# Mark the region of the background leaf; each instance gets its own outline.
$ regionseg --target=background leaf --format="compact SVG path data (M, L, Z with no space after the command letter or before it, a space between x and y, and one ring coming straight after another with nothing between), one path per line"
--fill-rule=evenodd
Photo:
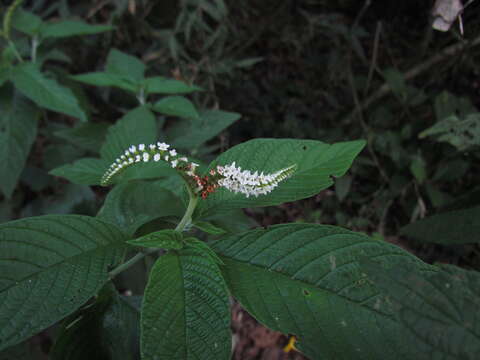
M178 198L171 192L163 187L160 183L152 182L141 182L137 181L117 185L108 194L98 216L105 220L116 224L130 234L132 234L142 225L154 219L167 216L181 216L184 210L184 206L179 198Z
M142 306L141 323L142 360L159 359L206 359L211 360L230 359L231 346L230 323L230 314L228 294L220 272L215 262L200 254L196 249L181 250L178 254L168 254L159 258L151 271Z
M181 96L169 96L163 98L155 103L152 108L153 110L161 113L166 115L175 116L188 119L192 119L199 120L199 115L193 103L189 100Z
M10 222L0 225L0 262L3 266L0 281L0 349L13 345L31 336L70 314L86 302L91 296L95 295L108 279L108 271L120 261L124 254L126 237L115 226L90 217L75 215L52 215L24 219Z
M115 159L121 155L132 145L156 143L157 137L157 128L154 114L144 106L140 106L130 111L109 128L105 142L100 151L102 158L106 160L109 164L115 161Z
M121 89L135 93L137 92L137 88L134 82L130 80L116 74L112 74L103 72L92 72L90 73L80 74L71 76L70 78L83 83L96 86L104 86L121 88Z
M123 296L118 295L113 285L107 285L102 291L94 304L78 312L65 321L53 348L50 353L50 359L55 360L97 359L102 360L116 359L129 360L140 359L139 339L140 327L140 311Z
M276 205L305 198L314 195L333 184L331 176L342 177L351 165L354 159L365 145L365 141L342 142L330 145L319 141L311 140L279 139L255 139L236 146L223 153L209 165L209 170L219 165L226 165L234 162L243 169L260 172L271 173L295 164L297 168L291 177L284 181L272 192L266 195L247 198L241 194L236 194L224 189L218 189L205 200L200 203L200 212L224 211L228 209Z
M45 38L61 38L73 36L95 34L107 31L113 30L115 27L108 25L91 25L82 21L70 20L63 20L55 23L45 23L41 30L41 35Z
M252 315L271 329L294 335L299 338L298 348L312 359L396 359L415 358L404 340L402 327L394 320L389 304L378 290L366 278L358 262L362 258L375 259L391 266L410 263L417 268L426 271L431 268L403 250L387 243L373 240L362 234L352 232L338 227L308 224L285 224L259 230L253 230L239 235L222 238L212 244L213 249L218 252L225 265L222 270L230 291Z
M169 128L168 135L168 143L172 145L173 147L183 149L191 149L199 146L216 136L236 121L240 119L241 115L237 113L228 112L216 110L206 110L199 113L200 120L193 124L188 120L177 121Z
M420 241L449 245L450 244L463 244L480 242L480 224L478 220L480 217L480 206L476 206L468 209L459 210L442 213L428 217L407 225L401 229L402 234L406 235Z
M101 177L110 164L101 159L95 158L82 158L71 164L67 164L56 168L50 171L49 174L66 178L73 183L83 185L99 185L101 181Z
M144 83L144 86L148 94L186 94L191 93L195 91L200 91L203 89L194 85L189 85L182 81L157 76L155 77L147 78Z
M3 87L0 91L0 175L0 189L6 198L10 198L16 186L21 173L25 165L31 147L36 137L37 131L38 110L18 93L7 87Z
M72 91L68 88L61 85L54 79L45 77L40 71L36 65L31 63L23 63L13 68L11 78L16 88L38 105L47 109L69 115L79 119L83 121L87 121L87 116L80 107L77 99Z
M90 123L83 123L73 128L56 131L55 135L60 138L64 139L73 144L83 149L88 150L95 153L98 153L101 146L105 139L107 130L110 125L106 122L94 123L88 122Z
M106 72L118 75L126 79L129 79L138 85L143 80L145 71L145 65L139 59L135 57L122 52L116 49L111 49L108 55L107 59L106 68Z
M36 35L40 30L43 24L42 19L38 16L21 8L17 8L12 17L12 27L19 31L32 36Z
M407 267L401 266L386 270L373 262L365 262L362 267L368 275L389 297L402 324L410 331L413 340L410 344L416 352L415 359L431 359L435 358L475 360L480 356L480 312L478 308L480 301L480 273L466 270L451 266L442 266L442 271L429 276L418 272Z

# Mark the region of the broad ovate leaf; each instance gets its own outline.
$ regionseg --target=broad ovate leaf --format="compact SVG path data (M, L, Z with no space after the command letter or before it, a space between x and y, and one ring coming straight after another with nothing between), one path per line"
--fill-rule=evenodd
M430 267L401 249L389 244L371 239L367 236L338 227L310 224L285 224L263 229L249 231L239 235L222 238L212 244L213 249L219 254L225 265L221 268L230 291L251 314L271 329L297 336L299 349L312 359L366 359L373 360L414 358L404 337L404 328L394 319L392 309L382 294L368 279L358 263L363 258L373 259L389 266L408 264L428 272Z
M108 271L120 262L124 254L126 237L116 226L91 217L75 215L50 215L23 219L6 223L0 225L0 262L2 270L0 278L0 349L16 344L55 323L73 312L81 306L91 297L96 294L108 279Z
M252 196L248 198L243 194L231 192L222 188L218 189L205 200L200 203L201 211L205 213L219 212L236 208L241 208L276 205L286 202L295 201L312 196L333 184L332 177L342 177L350 167L354 159L363 148L365 144L364 140L335 143L331 145L319 141L311 140L279 139L255 139L236 146L225 152L210 164L209 168L214 169L218 165L227 165L235 162L237 167L254 172L273 173L291 166L295 166L295 170L289 178L280 182L278 186L269 194L256 197Z
M170 253L159 258L151 271L144 297L141 316L141 351L143 360L169 360L173 359L224 360L230 359L231 346L229 301L226 287L217 264L209 257L202 254L199 250L190 248L181 250L177 253Z

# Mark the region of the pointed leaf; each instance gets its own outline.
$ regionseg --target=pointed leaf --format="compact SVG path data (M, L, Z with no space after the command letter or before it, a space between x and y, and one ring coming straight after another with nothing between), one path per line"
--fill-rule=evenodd
M155 143L157 139L157 129L154 114L144 106L140 106L130 111L109 128L105 142L100 151L102 158L106 160L110 163L114 162L121 155L132 145L136 145L142 143L146 144Z
M176 116L189 119L199 119L199 115L192 102L185 98L181 96L168 96L158 101L153 105L152 109L163 114L167 115Z
M94 158L85 158L78 160L71 164L68 164L55 168L48 173L55 176L63 177L76 184L85 185L99 185L103 174L106 170L109 164L105 160Z
M11 92L5 87L0 90L0 175L0 189L6 198L10 198L16 186L21 173L25 165L31 147L36 137L37 129L38 112L37 108L16 92Z
M339 177L344 175L351 165L354 159L366 144L363 140L337 143L331 145L314 140L276 139L255 139L236 146L225 152L209 165L209 169L213 169L218 165L226 165L234 162L243 169L267 173L272 173L296 164L296 169L291 177L281 182L277 188L267 195L246 198L244 194L236 194L222 188L218 189L205 200L200 203L201 211L208 213L225 211L229 209L276 205L309 197L314 195L333 184L332 176Z
M145 70L145 66L139 59L135 57L122 52L116 49L111 49L109 53L107 58L106 71L108 73L117 75L126 79L129 79L136 84L140 84L144 77Z
M108 271L120 261L125 251L125 235L112 225L91 217L74 215L51 215L24 219L0 224L0 262L2 269L0 279L0 349L13 345L44 329L72 313L91 297L96 294L108 279Z
M464 270L453 266L444 266L443 271L433 274L423 274L404 266L400 266L387 270L372 261L363 263L363 268L371 279L388 295L401 322L410 333L411 338L416 339L410 343L416 352L415 359L430 359L434 358L476 360L480 354L480 312L478 308L480 301L480 276L478 272Z
M158 360L185 359L226 360L230 359L231 338L230 331L230 315L228 294L219 269L216 264L208 258L201 255L196 249L181 250L178 254L168 254L161 257L155 264L151 271L142 306L141 323L141 342L142 360L154 359Z
M240 119L241 115L237 113L221 111L219 110L208 110L199 112L200 120L193 124L189 121L178 121L169 128L168 137L168 142L176 148L191 149L199 146L216 136L236 121Z
M149 248L160 248L168 250L175 249L177 250L183 248L183 241L182 243L183 236L181 232L176 231L172 229L166 229L151 233L135 239L126 242L130 244L136 246L141 246Z
M12 17L11 23L12 27L19 31L34 37L40 30L43 24L42 19L38 16L21 8L17 8Z
M144 85L145 91L149 94L186 94L191 93L195 91L200 91L203 89L194 85L189 85L182 81L157 76L145 79Z
M11 78L16 88L26 96L40 106L50 110L66 114L87 122L87 116L79 105L78 101L73 92L68 88L61 85L54 79L45 77L40 71L36 65L32 63L23 63L13 68Z
M75 80L87 84L97 86L104 86L121 88L121 89L135 93L137 92L137 88L136 84L132 81L121 76L116 74L112 74L104 72L93 72L89 73L74 75L70 77Z
M409 344L403 342L403 329L392 317L392 313L382 294L366 279L357 260L367 257L389 264L410 263L426 271L430 267L398 247L338 227L308 224L285 224L224 238L212 244L213 249L220 255L225 264L222 270L229 289L248 311L271 329L295 335L299 340L298 348L312 359L396 359L415 358L409 355Z
M208 222L202 221L197 221L192 225L195 227L206 233L214 235L221 235L226 233L227 231Z
M110 125L104 122L96 123L83 123L78 126L74 128L61 130L55 132L55 135L83 149L98 153L101 146L105 139L107 130Z
M91 25L82 21L70 20L64 20L54 23L45 23L41 30L41 36L45 38L61 38L82 35L86 35L95 34L103 32L110 31L114 29L114 27L109 25Z

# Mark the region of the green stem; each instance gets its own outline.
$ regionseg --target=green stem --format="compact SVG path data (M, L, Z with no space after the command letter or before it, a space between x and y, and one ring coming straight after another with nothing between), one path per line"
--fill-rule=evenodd
M187 226L191 223L192 215L195 209L198 202L198 197L187 185L187 189L189 194L189 203L185 212L181 220L176 227L175 230L180 232L184 231ZM134 256L128 260L111 271L109 275L111 279L120 273L129 268L142 259L146 256L156 252L160 249L152 248L143 250L145 251L138 253Z

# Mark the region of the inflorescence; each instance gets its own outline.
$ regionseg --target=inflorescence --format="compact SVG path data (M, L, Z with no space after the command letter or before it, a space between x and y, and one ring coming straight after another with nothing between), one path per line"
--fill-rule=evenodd
M236 193L242 193L247 197L267 194L277 187L279 183L292 175L296 168L295 164L271 174L258 173L257 170L254 174L249 170L242 170L241 167L236 167L235 162L229 165L219 166L209 171L209 175L201 177L195 173L198 164L191 162L185 157L178 154L175 149L170 149L170 145L159 142L157 143L148 145L142 144L130 146L120 157L115 160L102 177L101 182L103 186L109 185L112 178L126 168L136 163L165 161L173 168L177 169L184 178L191 186L195 193L200 194L202 198L206 198L209 194L214 192L217 188L222 187Z

